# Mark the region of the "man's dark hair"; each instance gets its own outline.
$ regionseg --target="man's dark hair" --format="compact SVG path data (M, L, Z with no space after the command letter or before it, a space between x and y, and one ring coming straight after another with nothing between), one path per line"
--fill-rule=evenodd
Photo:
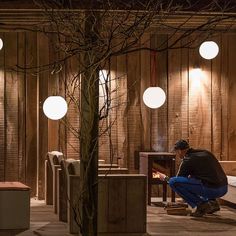
M185 140L182 139L178 140L175 144L174 149L177 150L182 150L190 148L189 147L189 143Z

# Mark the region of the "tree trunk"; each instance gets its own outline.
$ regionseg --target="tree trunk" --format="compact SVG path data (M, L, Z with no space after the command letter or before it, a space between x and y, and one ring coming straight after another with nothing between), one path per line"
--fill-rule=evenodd
M97 58L97 54L91 48L91 51L86 52L84 56L84 62L88 67L84 70L86 71L81 82L81 129L80 149L81 171L81 188L82 198L80 202L81 224L81 232L83 236L97 236L97 212L98 190L97 186L98 180L98 132L99 120L98 116L99 108L99 71L92 66L90 68L89 65L93 65ZM89 41L88 43L93 43L90 39L96 41L96 37L94 33L91 29L94 24L95 17L93 16L88 16L85 25L85 34L87 34Z

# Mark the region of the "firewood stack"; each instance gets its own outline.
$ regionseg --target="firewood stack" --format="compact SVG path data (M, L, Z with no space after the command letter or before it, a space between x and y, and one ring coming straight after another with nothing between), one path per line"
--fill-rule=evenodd
M167 212L168 215L187 215L191 213L191 211L188 207L188 204L186 203L181 203L175 202L177 203L168 202L164 208Z

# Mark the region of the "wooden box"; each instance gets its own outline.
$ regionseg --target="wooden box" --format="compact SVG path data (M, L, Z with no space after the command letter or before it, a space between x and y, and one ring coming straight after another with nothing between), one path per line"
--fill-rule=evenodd
M19 182L0 182L0 229L28 229L30 225L30 188L27 186Z

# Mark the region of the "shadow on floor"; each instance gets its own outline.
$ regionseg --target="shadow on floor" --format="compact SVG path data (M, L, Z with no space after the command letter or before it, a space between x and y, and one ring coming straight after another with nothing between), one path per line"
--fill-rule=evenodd
M0 230L0 236L14 236L23 232L27 230L28 229L21 229L19 230Z
M191 220L202 222L213 223L222 224L226 224L234 226L236 226L236 220L235 220L231 218L227 218L214 215L210 216L195 218L191 218Z

